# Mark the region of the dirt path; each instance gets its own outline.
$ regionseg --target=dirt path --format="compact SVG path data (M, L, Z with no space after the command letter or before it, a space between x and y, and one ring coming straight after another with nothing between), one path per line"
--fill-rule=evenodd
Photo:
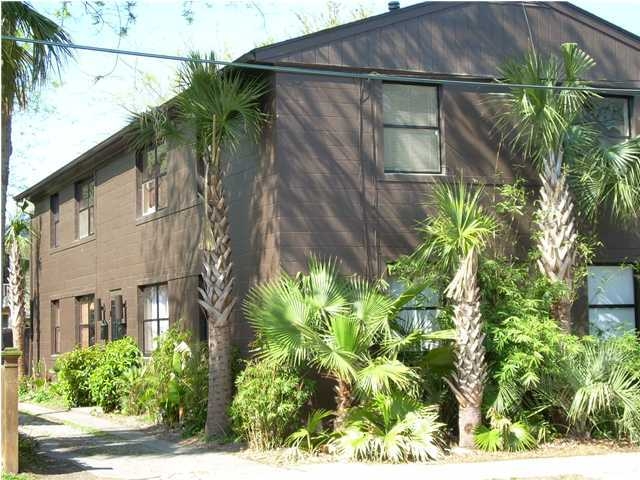
M21 432L38 440L41 452L46 456L52 477L66 480L93 479L176 479L273 480L339 480L343 478L375 480L385 480L397 478L460 479L508 479L525 478L574 480L595 479L640 479L640 452L575 457L541 458L454 464L417 464L387 465L337 462L309 464L296 464L284 467L256 462L230 452L180 444L163 436L157 427L124 425L111 419L92 416L84 409L57 411L34 404L21 404Z

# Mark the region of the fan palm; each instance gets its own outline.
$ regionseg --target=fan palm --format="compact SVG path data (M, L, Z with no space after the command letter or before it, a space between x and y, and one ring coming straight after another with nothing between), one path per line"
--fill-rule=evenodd
M26 276L29 266L29 260L31 236L30 219L22 207L17 214L11 219L7 229L4 243L9 253L8 276L8 288L9 322L12 328L16 346L21 349L24 347L25 322ZM26 367L24 360L26 356L24 355L18 365L18 376L22 375Z
M338 275L335 262L322 262L312 258L309 263L309 273L295 278L285 275L275 281L254 288L245 301L245 314L263 342L262 355L281 363L295 366L310 365L335 382L336 414L335 427L340 427L356 394L365 397L380 392L395 390L408 391L414 386L415 372L397 359L398 343L393 334L393 324L399 310L412 296L406 295L394 300L386 295L377 284L372 284L356 277L344 279Z
M227 410L230 403L232 389L231 366L231 317L237 299L233 291L234 285L231 254L230 229L223 179L226 170L223 160L223 152L236 150L242 142L256 142L266 117L261 108L261 100L268 87L262 79L249 79L236 71L221 71L214 65L201 60L214 60L213 53L206 58L194 53L192 60L184 63L179 71L178 82L181 91L177 98L179 117L196 133L196 149L204 165L201 194L204 207L202 253L202 271L203 287L199 288L200 304L207 317L209 352L209 386L206 429L208 435L222 435L228 428Z
M606 145L600 141L598 131L585 120L585 113L598 95L584 79L596 62L573 42L561 45L562 59L554 57L545 58L530 52L523 60L507 63L501 70L502 83L515 85L505 93L499 94L500 115L496 125L514 151L521 154L537 168L541 183L536 221L539 231L536 241L539 254L538 267L553 282L561 282L572 292L577 243L576 215L574 209L574 200L587 220L593 220L602 207L607 207L614 218L637 218L640 206L640 138L632 139L617 145ZM565 331L571 331L571 294L567 293L554 305L554 316ZM565 89L523 87L519 85L533 85L539 87L570 87Z
M44 84L52 72L58 72L66 59L72 55L66 46L32 45L28 46L11 41L2 40L2 121L2 132L1 170L2 182L1 221L2 235L4 239L5 229L7 191L10 168L9 164L12 151L11 135L12 131L12 115L15 106L25 108L29 99L29 94L34 88ZM66 32L57 24L38 12L27 2L4 2L2 6L2 35L13 36L22 36L39 40L63 43L69 43L70 39ZM2 245L2 258L4 258L4 245Z
M481 422L481 405L487 373L484 342L485 335L480 310L480 299L477 276L478 255L496 230L496 223L483 209L480 203L482 188L471 189L461 181L455 185L437 185L434 191L436 214L425 221L419 228L425 239L406 260L415 272L424 272L434 268L452 278L444 293L454 303L453 318L456 334L456 345L455 372L447 381L454 393L459 404L459 443L461 447L474 448L473 432Z

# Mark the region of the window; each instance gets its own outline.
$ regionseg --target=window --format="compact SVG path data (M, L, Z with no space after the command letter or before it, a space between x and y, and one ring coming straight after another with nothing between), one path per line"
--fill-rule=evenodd
M631 134L630 115L630 102L628 97L619 97L607 96L605 97L591 99L586 109L585 118L586 121L595 125L602 133L606 143L615 143L623 141L630 138Z
M95 328L94 305L94 295L85 295L87 296L77 297L78 319L78 344L83 348L91 346L95 344Z
M633 267L628 265L615 265L611 266L589 266L587 279L589 310L589 330L591 334L601 336L612 336L622 334L629 331L633 331L636 325L636 306Z
M167 190L166 179L168 156L167 145L163 142L142 152L139 165L141 182L140 183L140 197L141 211L142 215L147 215L167 207Z
M437 87L393 84L385 83L383 87L384 157L384 171L391 173L441 173L438 104L438 92Z
M438 293L434 290L430 288L425 288L422 293L418 295L404 306L399 314L399 322L401 327L408 333L417 330L421 330L425 332L432 332L439 329L437 318L439 314L440 299ZM390 294L393 296L398 296L405 290L406 286L401 281L390 281ZM435 346L434 342L430 341L425 341L421 346L423 350L427 350Z
M89 179L76 184L76 188L77 210L78 214L77 219L77 238L83 238L93 234L94 232L94 179Z
M51 302L51 321L52 343L52 354L57 354L61 353L61 335L60 312L60 307L59 300L55 300Z
M51 248L59 247L59 225L60 221L59 210L59 194L55 194L50 197L51 228Z
M166 284L159 284L142 288L143 324L143 350L145 354L151 353L157 346L155 340L163 333L169 329L168 289Z

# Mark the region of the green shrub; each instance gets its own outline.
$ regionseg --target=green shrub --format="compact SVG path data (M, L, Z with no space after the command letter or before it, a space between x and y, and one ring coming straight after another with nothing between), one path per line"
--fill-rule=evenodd
M166 331L158 341L158 345L147 364L140 367L135 366L125 373L125 377L128 384L128 393L123 400L123 409L126 413L139 415L145 414L169 426L180 424L187 435L203 429L206 418L208 375L207 348L203 345L189 346L190 333L175 326Z
M288 434L299 425L300 410L310 398L312 391L311 383L303 379L292 369L279 366L272 361L248 361L246 368L238 376L235 383L237 391L230 408L230 415L234 431L253 448L263 450L284 446Z
M491 423L490 427L480 426L475 433L475 444L480 450L492 452L501 451L520 451L534 449L537 445L536 440L532 434L530 426L523 422L513 422L507 418L494 415L491 419Z
M404 395L398 394L386 395L377 393L372 400L358 407L351 408L342 429L331 443L331 449L343 456L356 460L388 461L393 463L411 461L426 461L441 457L443 442L442 428L444 424L438 421L438 407L425 405Z
M121 399L127 394L128 384L125 379L125 373L140 364L141 353L135 341L129 336L122 339L107 343L99 356L99 363L91 373L89 379L89 384L92 400L106 412L110 412L119 408L121 404Z
M287 439L287 444L296 449L305 451L313 455L326 445L331 438L330 432L323 427L323 423L335 414L329 410L319 409L310 413L305 424L300 428L291 434Z
M93 404L91 390L89 381L92 373L99 365L101 358L101 348L97 346L93 346L88 348L83 348L77 347L70 352L64 354L58 358L53 369L57 372L57 377L59 386L59 390L65 401L69 407L88 406Z

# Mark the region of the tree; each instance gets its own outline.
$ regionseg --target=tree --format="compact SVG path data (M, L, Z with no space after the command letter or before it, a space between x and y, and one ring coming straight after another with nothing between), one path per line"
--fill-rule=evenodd
M537 168L541 182L536 221L539 232L536 241L539 256L538 265L542 273L553 282L560 282L566 286L567 292L554 306L554 316L565 331L571 332L571 308L578 240L577 222L574 200L579 207L584 220L594 221L603 208L608 209L612 217L626 220L637 218L640 211L640 137L612 145L604 142L596 125L587 120L587 113L599 96L589 85L585 78L596 62L574 43L561 45L562 59L551 56L544 58L534 52L528 53L523 60L510 62L501 69L502 84L513 85L507 92L498 95L500 111L497 127L514 151L521 154Z
M206 59L194 53L192 61L183 63L178 76L178 83L181 90L176 99L179 119L195 132L197 152L204 165L201 194L203 203L202 274L203 286L199 288L200 304L207 317L209 353L209 386L207 416L205 431L208 436L224 434L228 427L227 411L231 400L232 386L231 367L232 313L237 300L234 290L234 278L232 270L232 248L230 238L230 225L223 181L228 166L223 158L223 153L237 149L241 143L256 142L268 116L262 111L261 99L267 91L267 85L263 79L243 75L237 70L219 70L214 64L201 62ZM215 57L211 54L207 58L212 61Z
M5 238L6 204L12 145L11 140L12 116L15 106L26 108L32 90L44 84L51 73L58 72L66 59L72 55L67 46L28 45L2 40L2 121L2 132L1 171L2 181L1 220L2 238ZM22 36L33 39L63 43L69 43L70 39L67 33L57 24L38 12L27 2L5 2L2 6L2 35L15 36ZM4 244L2 244L2 256L4 260Z
M418 276L425 276L433 269L451 279L445 290L445 295L453 304L453 322L456 330L455 371L451 378L445 379L454 393L459 405L459 446L466 448L474 448L474 432L482 422L481 407L487 373L484 342L485 334L480 309L480 294L477 275L478 257L497 227L494 219L485 212L480 204L482 188L471 189L461 181L455 185L440 184L435 187L434 194L436 213L423 222L419 229L424 238L411 255L400 260L401 264L397 267Z
M24 345L25 325L26 275L29 268L29 250L31 238L30 218L22 206L19 211L11 220L6 233L4 244L9 252L8 281L9 323L12 327L15 343L18 348L23 349ZM23 354L18 365L18 375L21 376L26 369L25 358L27 357Z
M278 363L294 367L310 366L335 382L336 418L334 426L339 429L357 394L368 398L377 393L389 393L393 390L407 392L414 384L415 372L397 359L397 353L401 348L425 338L424 332L412 332L409 336L400 338L394 333L394 322L401 307L425 287L410 288L396 299L392 299L383 292L378 284L372 284L355 276L345 279L338 275L335 262L322 262L312 258L309 263L308 274L293 278L284 274L278 280L253 288L245 302L245 313L262 342L261 355ZM443 338L440 332L434 335Z

